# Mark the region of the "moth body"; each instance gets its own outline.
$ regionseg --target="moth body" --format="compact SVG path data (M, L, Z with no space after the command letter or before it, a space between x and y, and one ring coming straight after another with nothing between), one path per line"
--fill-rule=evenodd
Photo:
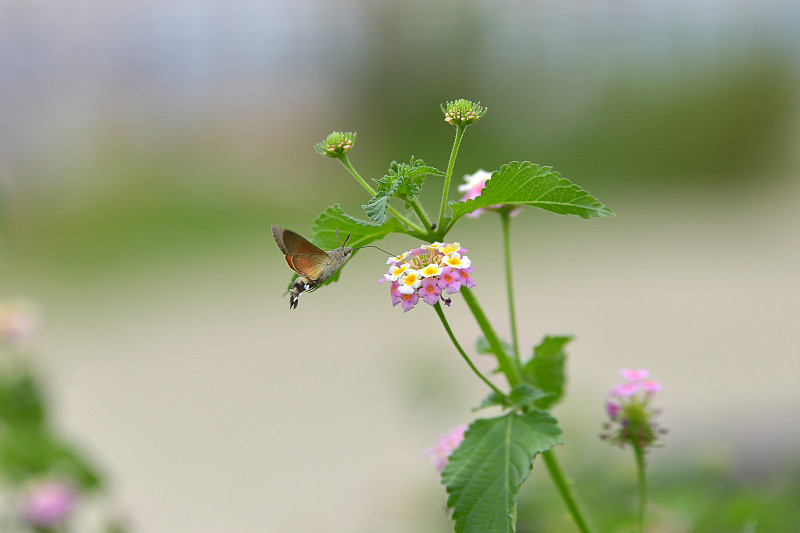
M354 248L343 246L335 250L325 251L320 249L298 234L291 231L272 225L272 232L276 243L285 256L285 260L290 268L298 274L289 290L290 309L297 308L299 296L302 292L312 292L334 274L348 260Z

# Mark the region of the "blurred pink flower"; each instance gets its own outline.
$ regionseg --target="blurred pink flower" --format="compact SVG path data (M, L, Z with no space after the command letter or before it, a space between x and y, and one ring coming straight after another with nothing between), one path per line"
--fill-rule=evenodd
M641 389L647 392L654 394L660 392L662 389L660 383L653 380L644 380L640 382Z
M613 420L618 417L621 409L620 405L610 401L606 402L606 411L609 418Z
M73 509L75 502L75 493L73 487L66 483L58 481L43 481L30 486L24 493L19 502L19 511L23 519L32 526L52 529L63 523Z
M26 340L34 335L38 326L40 315L35 304L29 301L20 299L10 299L6 300L0 300L0 341L10 344L15 344Z
M467 430L467 425L460 425L452 430L448 433L440 437L436 444L427 450L426 454L431 460L437 470L442 471L449 461L449 457L456 448L460 445L464 438L465 431Z
M620 375L626 379L630 381L638 381L649 377L649 372L645 369L624 369L620 371Z
M601 434L601 438L624 447L627 443L642 449L646 449L654 445L666 432L658 423L657 416L661 410L652 408L651 403L657 393L661 391L661 386L658 382L648 379L649 372L643 369L631 370L626 369L619 373L629 381L614 387L609 393L605 406L608 419L604 424L605 433Z
M612 395L620 397L629 397L635 395L640 389L640 384L633 382L635 383L627 383L616 386L612 391Z

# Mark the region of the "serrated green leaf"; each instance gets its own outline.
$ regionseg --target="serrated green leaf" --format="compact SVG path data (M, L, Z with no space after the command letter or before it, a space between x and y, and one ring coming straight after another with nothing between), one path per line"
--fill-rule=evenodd
M539 400L546 397L550 394L538 388L526 383L522 383L513 387L508 396L509 401L511 406L517 406L521 407L530 405Z
M572 336L546 336L539 345L535 347L533 357L523 365L523 372L525 379L549 394L547 397L537 400L535 404L538 408L546 409L559 401L563 396L566 378L565 371L566 354L563 347L572 340Z
M386 220L389 201L392 197L400 198L406 202L406 208L411 207L407 203L418 195L426 175L443 175L445 174L434 167L425 165L422 160L415 160L412 155L410 163L399 163L393 160L386 175L379 179L375 180L377 184L377 193L368 203L362 206L370 219L378 223L382 223Z
M416 175L420 174L427 175L445 176L446 173L434 167L423 164L422 160L418 160L414 163L419 163L419 165L414 166L413 170L413 174Z
M527 383L523 383L513 387L507 396L501 396L493 391L488 394L478 407L472 409L472 411L477 411L488 407L499 406L505 408L517 408L530 407L538 400L551 395Z
M405 233L405 229L399 221L392 219L383 224L379 224L358 219L344 213L339 204L334 204L321 213L314 221L310 237L311 242L325 250L337 248L347 235L351 235L347 246L360 247L382 238L391 233ZM339 236L337 240L337 229Z
M473 412L476 411L495 406L500 406L505 407L507 403L504 398L499 395L495 392L491 391L482 401L480 405L472 409Z
M347 245L356 248L380 239L391 233L405 233L405 229L397 219L392 218L382 224L377 224L357 219L344 213L339 204L334 204L321 213L314 221L309 241L324 250L331 250L339 247L349 235L350 237ZM341 272L341 268L327 280L323 285L337 281ZM357 254L356 249L351 256L351 260Z
M442 479L449 495L447 505L452 508L456 533L512 533L515 527L516 506L519 489L530 473L535 455L551 448L561 442L560 431L555 420L548 413L541 411L532 411L524 414L508 413L500 417L474 420L465 434L464 440L452 454L446 467L442 473Z
M464 202L455 202L450 204L455 220L482 207L487 207L502 204L513 204L537 207L559 214L573 214L586 219L597 217L615 216L614 212L577 185L562 177L550 167L537 165L530 162L512 162L502 166L499 171L495 171L478 197Z
M370 219L380 224L384 223L386 221L388 204L390 197L385 195L376 195L366 204L362 206L365 212Z
M399 163L393 160L386 175L376 181L378 185L377 189L378 195L383 195L407 199L413 198L417 196L424 180L427 175L434 175L445 176L444 172L426 164L420 159L416 159L412 156L409 163Z
M368 203L362 206L370 219L379 224L383 224L386 220L388 207L390 198L394 196L402 181L402 176L395 174L389 174L380 180L376 180L378 184L378 192ZM393 162L393 165L397 164Z

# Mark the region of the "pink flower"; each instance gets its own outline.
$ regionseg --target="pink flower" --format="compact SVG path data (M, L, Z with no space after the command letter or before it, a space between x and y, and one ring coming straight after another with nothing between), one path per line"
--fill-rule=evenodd
M32 526L48 529L53 529L66 520L74 506L75 500L75 493L72 487L68 484L56 481L46 481L30 486L23 495L19 503L19 511L23 519Z
M630 381L638 381L649 377L649 372L645 369L624 369L620 371L620 375L626 379Z
M606 432L600 437L613 443L624 447L627 443L640 449L646 449L653 445L666 431L659 426L657 416L660 411L651 407L651 403L656 393L661 392L661 386L658 382L648 379L649 374L647 370L641 369L631 370L627 369L620 372L628 381L615 387L609 392L605 407L609 419L604 425Z
M452 294L459 291L461 286L460 280L461 272L448 266L443 268L443 271L439 278L438 284L442 290L447 289L448 294Z
M429 277L424 279L423 278L418 294L426 303L432 306L436 304L439 300L439 297L441 293L441 289L439 288L437 279L434 277Z
M453 452L462 442L467 429L467 425L460 425L452 430L448 433L440 437L434 446L426 450L426 454L431 460L437 470L442 471L449 461L449 457Z
M0 342L5 342L9 344L16 344L24 341L32 337L35 333L39 323L39 313L37 307L33 303L26 300L9 299L9 300L0 301Z
M418 293L414 292L410 294L400 294L401 299L400 303L402 308L404 312L406 312L413 308L419 300Z
M629 397L635 395L639 390L641 386L637 383L626 383L617 386L613 391L613 395L621 397Z
M390 290L390 295L393 307L396 306L401 300L401 295L398 290L400 284L396 281L391 283ZM381 281L384 281L383 277Z
M478 197L485 186L487 181L491 178L492 174L482 169L478 169L475 173L464 177L466 183L458 186L458 191L466 193L459 201L464 201Z
M460 274L460 285L465 286L469 289L473 288L476 284L470 275L473 269L471 266L465 269L461 269Z
M640 382L641 389L649 393L654 394L660 392L662 389L661 385L657 382L652 380L644 380Z

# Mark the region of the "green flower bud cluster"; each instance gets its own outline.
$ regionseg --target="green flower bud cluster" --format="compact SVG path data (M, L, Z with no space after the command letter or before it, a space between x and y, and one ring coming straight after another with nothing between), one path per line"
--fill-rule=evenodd
M445 121L453 125L458 125L467 126L476 122L486 113L487 109L473 102L464 99L461 99L441 105L441 109L445 116Z
M354 143L356 136L356 132L342 132L334 131L328 135L328 137L314 146L315 151L321 155L334 158L340 157L349 151Z

